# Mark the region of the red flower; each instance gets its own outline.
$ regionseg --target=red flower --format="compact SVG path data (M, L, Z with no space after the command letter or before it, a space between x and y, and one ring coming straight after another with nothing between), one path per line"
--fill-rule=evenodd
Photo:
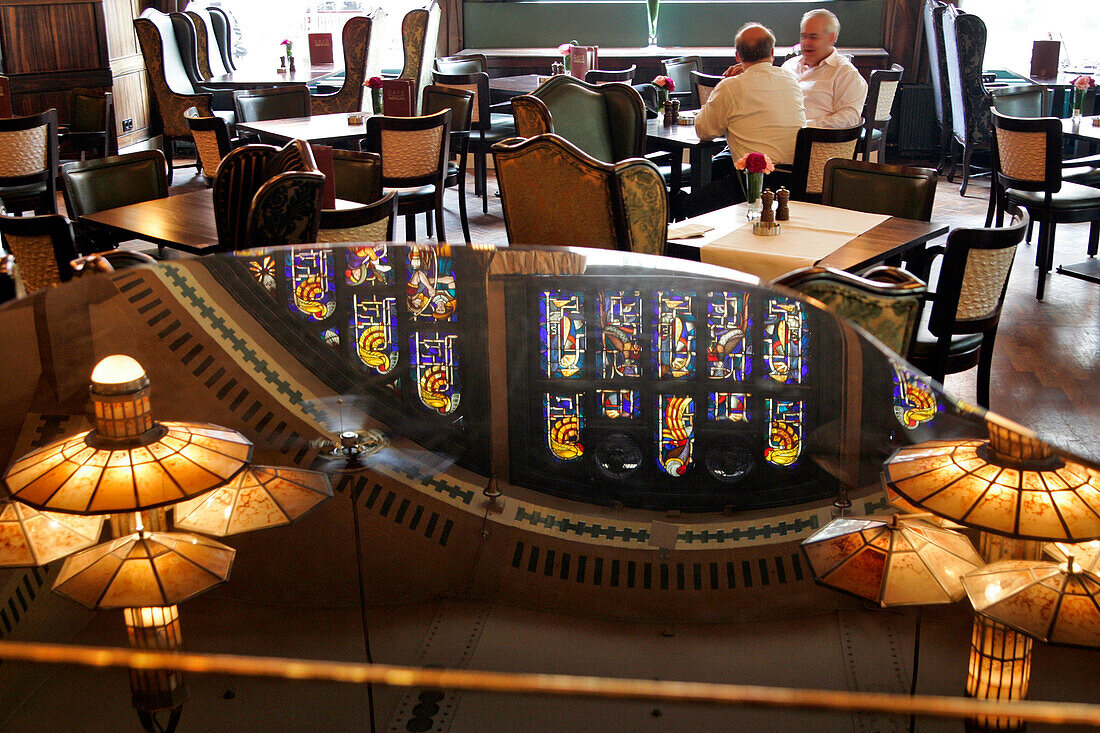
M767 172L770 162L765 155L758 153L750 153L746 156L745 163L745 170L751 173L763 173Z
M381 77L375 76L368 79L367 86L371 89L380 89L383 85L383 81Z

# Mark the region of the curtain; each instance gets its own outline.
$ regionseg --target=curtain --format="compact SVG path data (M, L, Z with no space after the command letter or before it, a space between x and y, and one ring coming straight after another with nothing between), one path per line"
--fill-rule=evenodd
M888 53L890 63L899 63L906 67L903 81L915 81L920 73L920 66L927 63L921 57L921 0L884 0L882 36L883 46Z
M441 16L437 52L439 56L446 56L458 54L464 48L463 19L463 0L440 0Z

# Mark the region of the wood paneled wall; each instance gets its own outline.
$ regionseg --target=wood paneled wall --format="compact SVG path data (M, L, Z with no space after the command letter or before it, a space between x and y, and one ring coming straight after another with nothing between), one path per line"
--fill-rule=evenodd
M149 3L142 0L102 0L103 8L106 19L106 34L110 60L110 70L113 81L120 148L151 137L151 124L149 92L144 63L133 27L133 21ZM122 126L127 119L134 121L132 130L123 132Z

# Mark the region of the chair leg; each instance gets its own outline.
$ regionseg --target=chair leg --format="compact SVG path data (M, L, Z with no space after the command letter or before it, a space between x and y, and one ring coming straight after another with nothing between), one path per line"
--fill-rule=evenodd
M997 182L994 179L991 183L987 212L985 223L985 227L989 228L993 221L996 212L998 208L998 199L999 195Z
M408 214L405 216L406 242L416 242L416 233L415 214Z
M174 170L173 159L173 141L170 139L165 139L163 150L165 155L167 166L167 182L170 187L173 183Z
M953 135L949 135L949 163L950 167L947 176L948 183L953 183L957 165L957 142Z
M480 164L480 180L483 210L483 214L488 214L488 199L489 197L487 187L487 156L484 152L479 154L481 159Z
M885 159L887 138L886 131L882 130L882 136L879 142L877 160L878 165L885 164Z
M462 176L456 189L458 194L459 200L460 219L464 240L467 244L471 244L471 237L469 227L467 211L465 181L465 177Z
M1043 300L1045 293L1045 289L1048 272L1048 262L1050 258L1047 252L1053 248L1053 238L1052 234L1053 226L1044 220L1040 225L1039 239L1040 243L1037 254L1038 276L1036 295L1037 300Z
M1087 253L1090 258L1096 256L1100 247L1100 220L1091 222Z
M978 404L989 410L989 397L991 377L991 368L995 338L995 332L991 332L984 335L980 348L977 379L977 392L976 396Z
M447 241L445 232L443 214L443 186L438 186L437 198L435 208L435 213L437 234L436 238L438 243L443 243Z
M972 152L971 146L968 142L964 147L961 164L962 172L962 179L960 189L960 196L965 196L966 190L968 186L970 171L970 160Z
M1025 236L1025 241L1029 244L1031 244L1033 229L1034 221L1029 219L1029 221Z
M428 238L433 236L432 212L425 212L425 218L426 234Z

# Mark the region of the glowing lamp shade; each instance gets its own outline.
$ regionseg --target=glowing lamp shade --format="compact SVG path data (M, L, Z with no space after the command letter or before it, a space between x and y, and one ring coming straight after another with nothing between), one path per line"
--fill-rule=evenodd
M1043 546L1044 552L1057 562L1064 563L1072 559L1084 571L1100 576L1100 539L1087 542L1074 544L1062 543L1048 543Z
M109 608L174 605L227 580L236 550L209 539L187 533L164 533L140 531L96 546L71 556L64 563L53 586L54 590L90 608Z
M255 467L241 473L227 484L204 495L178 504L173 508L176 527L217 536L223 536L288 524L333 495L327 477L320 472L270 467Z
M0 501L0 566L36 566L43 565L95 544L100 536L105 517L69 515L47 512L40 512L19 502L5 499Z
M115 354L107 357L100 361L93 370L91 377L92 384L101 389L114 387L140 381L147 378L144 368L134 359L128 355Z
M1090 647L1100 647L1100 577L1084 571L1072 558L1066 563L1010 560L994 563L967 575L963 580L967 594L978 613L1044 642Z
M837 518L802 542L802 547L820 583L889 606L955 602L963 597L962 576L985 563L967 538L953 531L940 528L915 519L894 516L889 518Z

